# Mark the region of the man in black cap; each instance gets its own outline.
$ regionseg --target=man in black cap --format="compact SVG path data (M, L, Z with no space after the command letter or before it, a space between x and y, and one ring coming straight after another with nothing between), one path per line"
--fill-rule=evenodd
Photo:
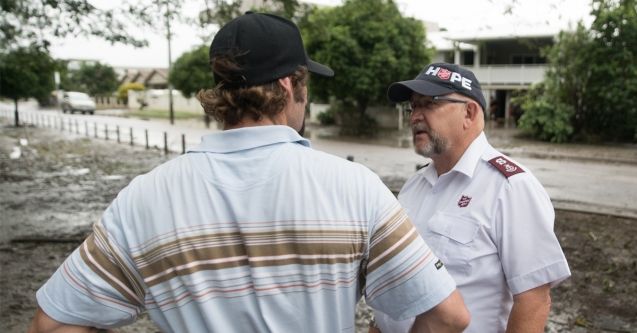
M550 288L570 276L569 267L553 230L554 212L550 199L542 186L529 170L500 153L489 144L483 132L485 101L478 80L472 72L455 64L435 63L427 66L415 79L391 84L387 96L394 102L409 102L411 107L410 120L415 151L433 161L408 180L399 194L399 200L425 240L439 257L455 280L471 314L472 322L465 332L543 332L550 308ZM375 320L383 333L406 332L412 321L396 321L377 311Z
M415 331L458 332L468 325L469 315L451 277L426 245L398 203L377 176L363 166L314 150L298 132L302 132L307 98L307 72L331 77L332 70L307 58L298 28L291 21L273 15L248 13L226 24L216 35L210 47L210 61L217 87L197 94L205 110L223 124L224 131L204 136L201 145L137 178L121 192L94 227L94 231L37 293L39 308L32 325L32 332L74 329L87 332L89 326L110 329L133 321L144 310L163 332L353 332L356 303L363 294L368 304L398 320L416 316Z

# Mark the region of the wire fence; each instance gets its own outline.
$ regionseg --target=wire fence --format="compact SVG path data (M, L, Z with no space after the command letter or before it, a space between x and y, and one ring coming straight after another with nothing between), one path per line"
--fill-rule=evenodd
M146 128L138 128L131 126L124 127L114 124L109 124L105 122L93 121L55 114L48 114L44 112L39 112L19 111L18 119L21 126L30 126L53 129L70 134L97 139L102 139L108 141L114 141L121 144L127 144L131 146L142 146L148 149L161 149L165 154L174 153L179 153L184 154L187 149L186 134L169 134L168 131L153 131ZM9 119L14 120L14 111L0 110L0 116Z

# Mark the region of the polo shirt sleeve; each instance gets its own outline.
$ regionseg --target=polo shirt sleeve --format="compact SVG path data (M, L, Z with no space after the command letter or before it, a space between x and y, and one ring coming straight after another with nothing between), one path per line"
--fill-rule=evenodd
M515 295L548 283L553 287L571 275L564 253L553 230L555 214L549 196L536 178L527 172L513 176L504 184L497 201L498 209L496 213L496 229L499 230L498 249L507 283L511 291Z
M386 314L395 320L400 320L414 317L429 310L447 298L455 288L455 283L442 264L425 243L412 223L393 195L385 187L384 191L379 189L376 204L380 212L373 224L370 235L366 271L366 282L365 295L367 304L371 307Z
M69 256L53 275L36 293L37 302L44 312L57 321L68 324L88 326L103 328L113 328L132 323L143 310L144 298L145 293L139 278L135 274L132 268L131 260L126 256L111 232L105 226L113 227L117 218L115 210L116 201L106 210L100 222L95 223L92 234Z

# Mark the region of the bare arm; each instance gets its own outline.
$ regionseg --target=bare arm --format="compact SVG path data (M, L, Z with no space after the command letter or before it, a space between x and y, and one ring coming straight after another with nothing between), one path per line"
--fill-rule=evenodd
M38 306L30 327L27 333L80 333L97 332L99 331L95 328L83 326L69 325L59 322L50 317Z
M455 290L452 294L432 309L424 313L417 316L411 330L412 333L429 332L435 332L448 333L461 332L469 325L470 319L470 315L458 290Z
M509 318L506 333L514 332L527 333L540 333L544 332L545 327L551 307L550 288L549 283L539 287L514 295L514 303Z

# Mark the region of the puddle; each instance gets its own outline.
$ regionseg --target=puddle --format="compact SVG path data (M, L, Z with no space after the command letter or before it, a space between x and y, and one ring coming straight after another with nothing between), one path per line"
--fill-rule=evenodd
M121 180L125 178L125 176L121 175L106 175L101 177L102 180Z

